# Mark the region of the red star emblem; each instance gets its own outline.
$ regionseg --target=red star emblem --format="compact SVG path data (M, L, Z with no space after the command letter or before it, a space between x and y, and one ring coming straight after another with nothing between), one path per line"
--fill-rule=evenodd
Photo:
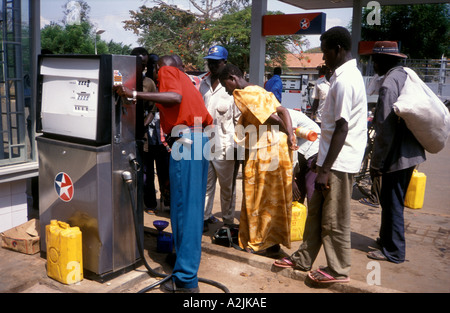
M300 23L300 25L301 29L305 30L305 29L309 28L310 24L310 23L309 19L305 18L303 18Z
M55 180L55 189L60 199L66 202L72 200L74 192L73 184L71 179L70 176L63 172L61 172L56 175Z

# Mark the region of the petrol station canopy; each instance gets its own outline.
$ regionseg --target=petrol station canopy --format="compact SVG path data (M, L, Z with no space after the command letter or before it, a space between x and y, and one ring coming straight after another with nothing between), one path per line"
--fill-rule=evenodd
M287 3L305 10L333 9L342 8L349 8L354 7L354 3L359 1L357 0L278 0L281 2ZM448 0L376 0L381 5L405 5L420 4L443 3L448 3ZM370 0L360 1L358 2L370 2Z
M329 9L349 8L353 8L352 21L352 40L354 43L352 49L352 55L358 58L358 44L361 39L362 8L369 5L373 7L378 5L382 6L397 5L430 4L448 3L448 0L378 0L374 1L368 0L278 0L281 2L306 10L317 10L317 11ZM265 53L266 49L265 45L266 41L262 32L263 28L263 18L267 12L267 0L252 0L252 23L250 61L250 82L259 85L263 84L264 75Z

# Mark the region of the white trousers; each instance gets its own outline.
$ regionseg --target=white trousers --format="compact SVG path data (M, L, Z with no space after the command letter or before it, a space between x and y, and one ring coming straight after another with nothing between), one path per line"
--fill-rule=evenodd
M234 221L234 217L236 202L236 178L239 167L239 163L234 160L211 160L209 164L207 184L205 206L204 220L208 219L212 216L212 212L214 201L217 180L219 181L220 191L220 202L223 222L226 224L232 224Z

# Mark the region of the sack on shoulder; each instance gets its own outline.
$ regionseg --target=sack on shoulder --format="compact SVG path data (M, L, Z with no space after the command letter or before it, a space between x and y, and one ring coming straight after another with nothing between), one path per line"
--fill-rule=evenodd
M233 247L240 250L238 236L239 231L239 227L237 226L228 227L226 226L222 226L221 228L217 229L213 236L212 241L213 239L213 243L224 246L229 247Z
M412 69L404 67L407 74L407 78L396 103L393 105L394 111L398 116L405 120L406 125L426 151L433 153L437 153L444 148L450 134L450 115L449 111L442 101L435 94L419 77Z

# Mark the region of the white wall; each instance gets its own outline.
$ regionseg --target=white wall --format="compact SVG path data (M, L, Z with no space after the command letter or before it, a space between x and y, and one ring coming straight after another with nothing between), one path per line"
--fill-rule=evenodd
M18 180L16 181L8 182L0 184L0 233L14 227L22 224L28 221L28 212L26 188L26 180Z

